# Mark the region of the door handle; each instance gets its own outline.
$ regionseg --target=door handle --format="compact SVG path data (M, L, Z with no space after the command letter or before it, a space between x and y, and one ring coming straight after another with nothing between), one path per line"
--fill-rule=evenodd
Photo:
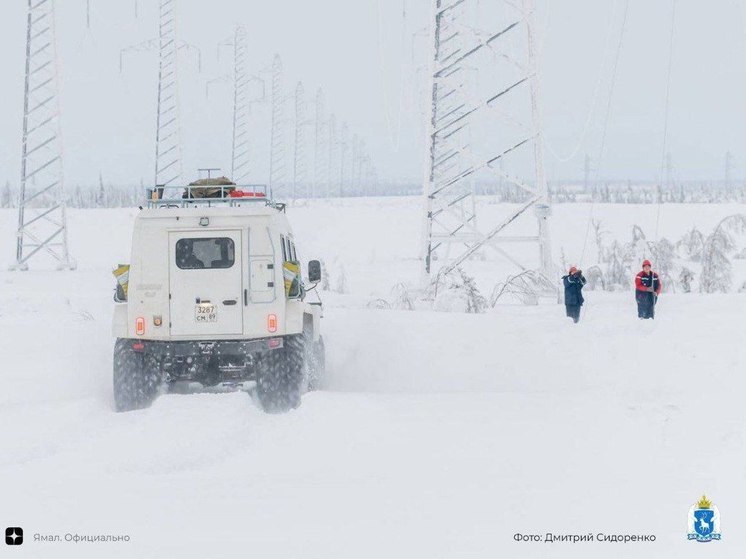
M236 299L231 299L229 300L224 300L223 303L224 305L233 306L231 305L236 305L237 302Z
M244 289L243 293L244 301L244 305L247 306L248 304L248 290L246 289Z

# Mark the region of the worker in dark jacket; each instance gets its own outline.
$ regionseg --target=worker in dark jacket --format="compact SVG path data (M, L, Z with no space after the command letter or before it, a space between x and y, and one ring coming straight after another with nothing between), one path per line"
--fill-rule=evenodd
M584 300L582 293L582 288L586 283L586 279L582 276L582 271L573 266L570 269L568 275L563 276L564 292L565 303L567 316L573 319L574 323L578 322L580 318L580 313Z
M638 317L641 319L654 319L654 313L658 295L660 294L662 287L658 274L652 271L650 260L644 260L642 265L644 269L636 275L635 282L635 286L636 300L638 308Z

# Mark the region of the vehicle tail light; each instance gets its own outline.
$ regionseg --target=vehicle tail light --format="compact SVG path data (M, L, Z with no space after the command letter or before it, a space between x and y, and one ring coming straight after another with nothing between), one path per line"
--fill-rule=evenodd
M267 327L269 332L276 332L278 324L277 320L277 316L274 314L269 314L267 320Z
M137 317L135 327L136 325L136 334L139 335L144 335L145 333L145 321L144 317Z
M282 339L280 338L272 338L268 340L268 345L270 349L275 349L281 347L282 347Z
M135 342L134 344L133 342L132 348L136 351L142 351L144 348L144 344L140 342Z

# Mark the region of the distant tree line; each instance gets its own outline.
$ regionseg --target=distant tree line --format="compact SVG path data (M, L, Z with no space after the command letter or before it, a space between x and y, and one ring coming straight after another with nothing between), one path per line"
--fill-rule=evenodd
M549 185L551 203L604 203L627 204L684 203L746 203L746 185L725 187L716 183L698 182L682 183L669 187L663 187L646 183L602 183L587 187L568 180L568 182L554 182ZM76 185L66 189L68 206L77 208L118 207L134 207L142 204L145 194L145 187L138 185L120 185L104 184L101 179L96 187ZM416 196L422 194L422 184L409 182L380 183L367 189L343 190L340 195L345 198L379 196ZM515 185L506 183L478 182L474 185L475 195L489 197L493 203L521 203L527 201L529 194ZM7 180L0 190L0 208L17 207L18 189ZM280 191L280 199L285 201L293 198L287 191ZM299 193L311 190L299 189Z

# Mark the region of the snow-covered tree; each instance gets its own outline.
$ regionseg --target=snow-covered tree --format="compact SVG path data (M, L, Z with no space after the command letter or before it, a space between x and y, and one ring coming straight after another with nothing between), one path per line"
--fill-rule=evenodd
M650 249L645 233L639 225L634 225L632 229L632 241L627 246L624 260L631 264L635 262L641 262L643 259L651 256Z
M655 267L660 276L664 291L668 291L676 286L672 280L675 264L676 250L674 244L665 238L661 238L658 242L650 244L650 249Z
M589 290L595 290L599 287L604 291L606 287L604 276L602 271L599 266L591 266L584 274L587 281L587 286Z
M101 173L99 173L99 187L98 192L96 198L96 207L109 207L107 193L104 187L103 178Z
M338 293L343 294L347 293L347 282L344 267L340 262L338 269L338 273L335 286L334 291Z
M401 310L414 310L414 304L408 288L404 283L398 283L391 289L391 297L390 308Z
M629 247L622 246L617 240L614 240L607 250L605 259L607 264L604 276L606 279L606 289L613 290L618 286L623 288L630 284L630 276L628 267L630 260L630 251Z
M498 283L494 288L490 300L490 306L494 307L501 298L508 295L525 305L538 305L540 295L553 293L559 296L561 292L559 292L555 283L543 275L531 270L526 270L515 275L508 277L504 282Z
M681 255L685 258L694 261L699 261L703 250L705 239L704 235L696 227L692 227L677 243L677 247Z
M700 291L707 293L722 292L728 292L732 285L732 266L728 254L736 248L733 234L746 232L746 214L736 214L725 218L718 224L710 235L706 238L702 252L702 271L700 283Z
M690 269L686 267L682 267L678 279L684 293L691 293L691 285L694 278L694 273Z
M603 262L604 258L604 238L607 232L601 228L602 226L602 222L593 219L591 223L594 231L594 235L597 248L597 253L598 263Z
M476 285L474 278L466 274L460 267L458 270L465 294L467 303L466 312L469 313L484 313L487 307L487 302L480 292Z
M487 308L487 302L479 290L473 277L466 274L463 269L458 268L446 274L439 273L433 288L434 309L442 311L452 312L483 313Z
M320 262L321 276L320 289L324 291L330 291L330 281L328 272L325 261L322 259Z
M5 208L9 208L13 207L13 203L12 194L9 181L6 181L5 185L0 196L0 207Z

